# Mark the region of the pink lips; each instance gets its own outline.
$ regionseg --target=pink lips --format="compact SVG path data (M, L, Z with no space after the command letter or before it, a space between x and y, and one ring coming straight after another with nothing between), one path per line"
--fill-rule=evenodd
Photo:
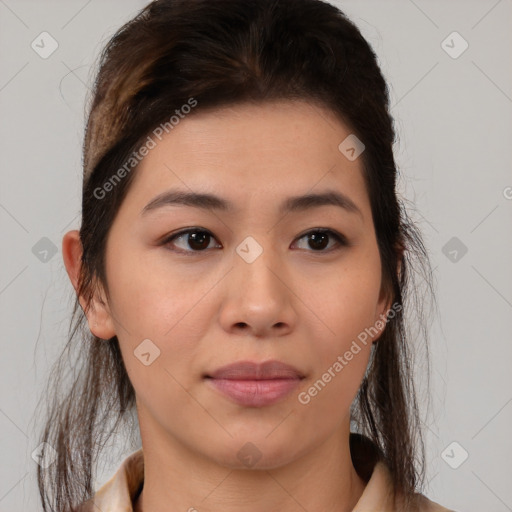
M205 377L208 383L240 405L251 407L261 407L275 403L287 395L298 386L304 375L292 366L275 360L271 360L261 363L243 361L228 365L220 368Z

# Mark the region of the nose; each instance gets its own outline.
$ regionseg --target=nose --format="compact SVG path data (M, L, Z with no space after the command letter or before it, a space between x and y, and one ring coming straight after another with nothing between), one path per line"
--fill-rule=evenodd
M249 263L236 253L233 259L234 267L227 275L224 284L224 299L220 316L220 321L224 330L232 334L241 334L264 338L269 337L282 336L290 332L294 327L297 317L294 305L293 283L291 275L277 259L276 255L271 250L264 250L255 260Z

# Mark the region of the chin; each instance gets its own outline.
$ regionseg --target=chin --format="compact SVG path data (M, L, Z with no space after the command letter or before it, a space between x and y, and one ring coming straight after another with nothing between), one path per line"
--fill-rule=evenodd
M221 453L217 452L213 457L219 464L230 469L263 470L269 470L281 467L293 461L300 455L297 451L297 447L296 440L287 444L277 437L271 440L267 437L268 431L258 436L254 431L251 436L237 436L230 440L228 444Z

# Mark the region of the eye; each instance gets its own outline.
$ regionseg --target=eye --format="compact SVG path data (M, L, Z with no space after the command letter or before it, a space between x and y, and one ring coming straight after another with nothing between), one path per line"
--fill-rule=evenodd
M325 250L325 249L329 244L329 239L334 239L339 246L344 247L349 245L345 237L338 232L328 229L314 229L299 237L298 240L304 239L307 237L306 241L313 250L313 252L331 252L331 250L336 250L336 247Z
M190 229L183 230L168 237L162 241L162 245L176 245L175 241L179 241L181 239L183 244L181 250L177 250L176 252L188 253L201 252L209 248L210 242L215 239L210 232L204 229L198 228L188 228ZM189 249L183 247L183 245L188 246Z
M212 248L210 245L215 238L210 231L200 228L188 228L173 234L164 239L161 244L167 246L171 246L171 250L181 253L195 253L202 252ZM336 249L336 244L342 248L349 245L345 237L339 233L329 229L317 228L306 233L296 240L306 239L306 241L313 250L313 252L330 252ZM335 241L335 246L325 250L329 245L330 239ZM177 243L178 242L182 243L181 249ZM175 250L173 247L179 247ZM216 247L221 247L220 244Z

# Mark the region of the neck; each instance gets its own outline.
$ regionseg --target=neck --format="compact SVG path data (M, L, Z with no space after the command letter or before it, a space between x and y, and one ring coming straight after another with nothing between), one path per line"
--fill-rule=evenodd
M283 512L295 512L302 509L311 512L351 512L364 491L365 483L357 474L351 460L349 441L349 424L348 422L321 445L285 465L269 469L233 469L218 464L188 449L175 441L161 438L157 433L141 429L144 451L144 487L134 505L134 512L167 512L171 511L210 512L221 510L225 512L238 512L241 508L246 512L260 512L264 510L279 510Z

